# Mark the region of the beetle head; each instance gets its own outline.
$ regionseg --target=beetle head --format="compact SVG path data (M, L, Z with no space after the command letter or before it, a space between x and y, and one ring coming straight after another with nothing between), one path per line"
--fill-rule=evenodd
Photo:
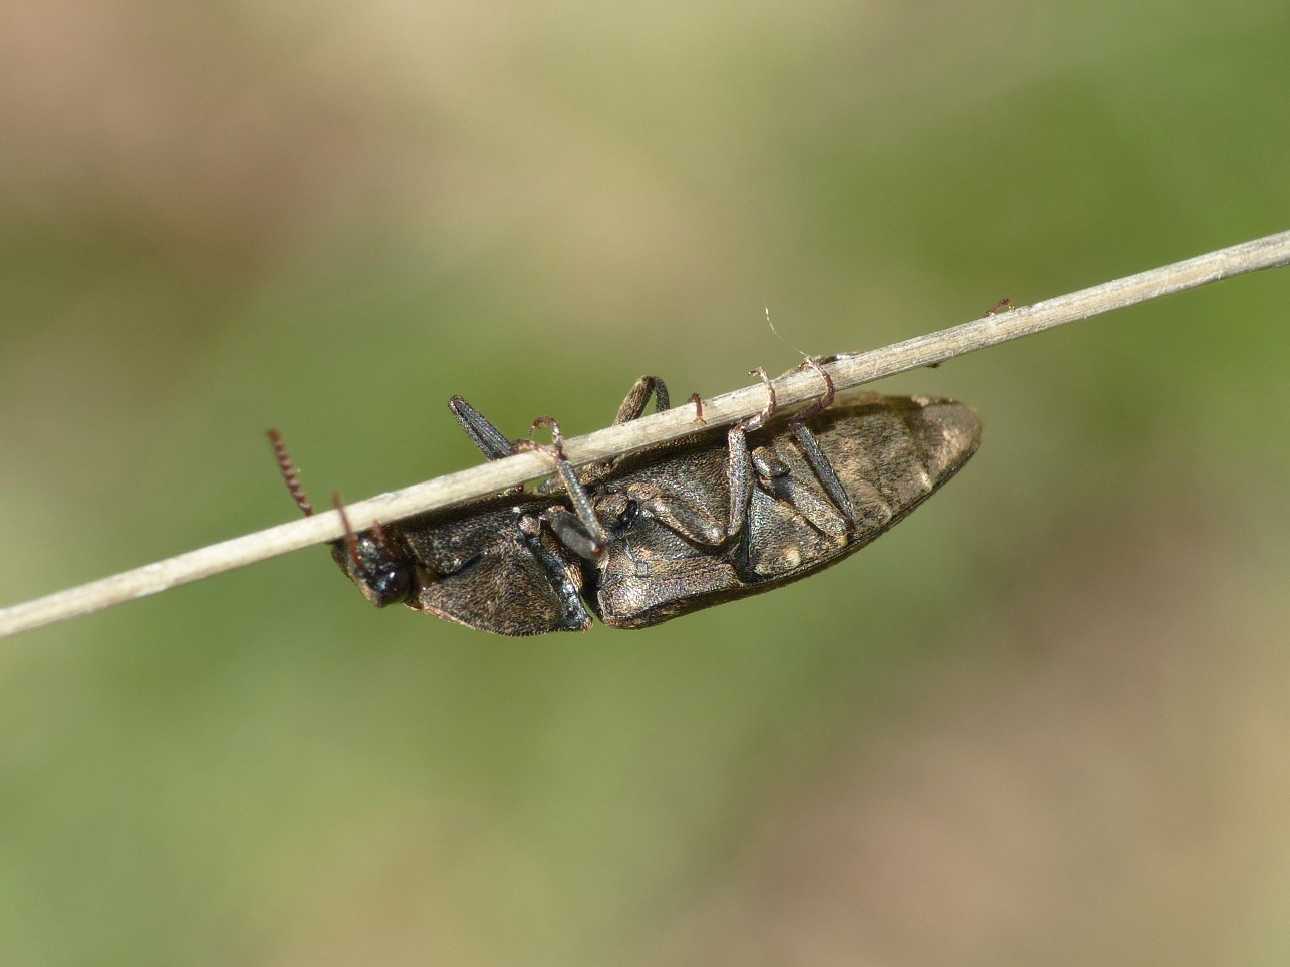
M331 553L338 566L358 587L366 599L378 607L408 600L414 584L414 566L409 556L399 549L400 542L392 537L378 524L358 535L353 532L338 495L333 495L333 501L345 527L345 537L332 543ZM298 470L287 451L281 435L275 428L267 432L289 494L306 518L315 512L300 483Z
M378 607L406 601L413 587L414 567L409 558L398 550L397 544L379 524L359 534L353 532L338 495L333 495L333 503L345 526L346 534L343 539L332 544L332 557L340 568L355 584L367 600Z

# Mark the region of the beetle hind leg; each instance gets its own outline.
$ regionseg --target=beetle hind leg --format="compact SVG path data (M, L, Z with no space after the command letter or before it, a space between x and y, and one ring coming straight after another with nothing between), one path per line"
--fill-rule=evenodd
M807 357L802 364L815 370L825 382L825 393L804 410L794 415L788 426L802 450L803 455L824 488L829 498L843 515L847 523L848 532L855 529L857 520L852 502L831 464L806 422L824 411L834 402L836 394L832 379L816 360Z
M804 457L823 487L829 499L843 516L848 533L855 529L857 520L853 504L830 461L821 448L807 422L832 405L837 394L831 378L815 359L807 357L802 364L815 370L825 382L825 392L804 410L794 415L789 422L789 429L801 448ZM761 412L733 425L728 433L730 510L727 538L734 538L744 528L752 495L754 467L747 443L747 432L761 428L772 419L777 409L774 387L763 369L751 371L760 377L768 391L768 404Z

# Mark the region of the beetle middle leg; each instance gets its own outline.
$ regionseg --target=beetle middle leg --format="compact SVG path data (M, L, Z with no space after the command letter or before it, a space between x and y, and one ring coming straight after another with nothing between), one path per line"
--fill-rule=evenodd
M617 410L613 423L617 425L635 420L643 415L652 396L656 401L655 412L662 412L670 409L670 395L665 381L658 376L643 375L634 382ZM586 465L579 476L585 485L593 485L612 473L618 460L611 458ZM697 393L689 398L697 407L697 420L702 423L702 403Z
M626 395L616 414L613 424L621 424L638 418L645 412L651 393L656 398L656 412L662 412L670 408L670 396L666 384L662 378L647 375L638 378ZM703 414L703 402L699 393L693 393L687 401L695 406L695 421L701 423L706 423Z
M656 400L656 412L662 412L670 408L670 396L665 381L659 377L646 375L638 378L630 389L619 407L613 423L619 424L638 419L644 412L652 395Z

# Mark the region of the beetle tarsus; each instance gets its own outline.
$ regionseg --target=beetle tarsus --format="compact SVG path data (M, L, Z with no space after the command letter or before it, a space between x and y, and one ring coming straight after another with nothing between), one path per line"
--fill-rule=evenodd
M835 385L830 375L820 364L817 360L811 357L805 357L799 369L812 368L823 380L825 387L825 393L819 397L806 409L798 413L794 419L805 421L810 419L832 406L836 397Z
M759 429L770 421L778 409L777 397L773 382L768 376L763 366L749 371L749 375L757 375L765 387L768 395L768 401L766 407L756 415L746 418L738 423L747 431L753 431Z

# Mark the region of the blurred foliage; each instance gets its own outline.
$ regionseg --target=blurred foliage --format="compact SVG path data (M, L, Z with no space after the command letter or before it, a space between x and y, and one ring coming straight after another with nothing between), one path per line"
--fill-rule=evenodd
M1264 272L890 380L885 389L952 394L975 405L987 426L982 452L938 498L856 559L793 587L639 632L504 640L362 601L318 549L5 642L0 652L0 953L5 964L656 963L1281 963L1288 952L1285 588L1290 577L1284 273ZM262 430L282 426L314 493L363 498L477 460L443 404L460 391L513 434L546 412L576 433L605 424L635 375L663 374L679 398L741 386L751 365L787 369L797 357L764 327L763 304L792 344L820 353L869 347L975 317L1005 293L1021 304L1289 227L1284 3L1089 5L800 3L603 5L56 3L5 11L0 92L0 431L4 600L13 602L289 518Z

